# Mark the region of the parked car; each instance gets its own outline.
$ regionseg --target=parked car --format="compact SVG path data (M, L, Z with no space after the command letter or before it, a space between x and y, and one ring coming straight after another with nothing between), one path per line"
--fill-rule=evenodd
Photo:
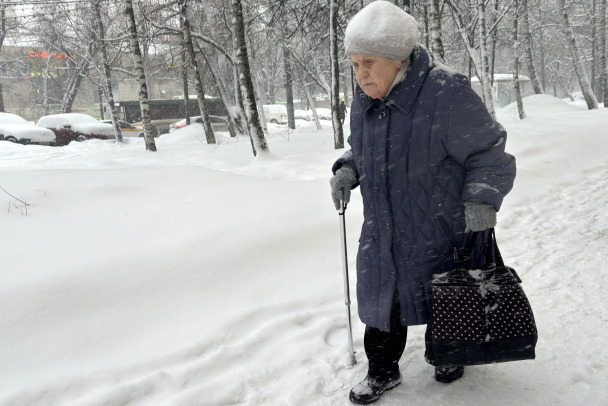
M224 119L218 116L210 115L209 117L213 131L216 132L228 131L228 122ZM170 125L170 132L184 127L186 126L186 118ZM190 123L197 123L202 125L203 121L201 116L194 116L190 118Z
M72 141L84 141L88 139L111 139L115 138L113 126L99 121L90 115L78 113L64 113L62 114L54 114L41 117L37 123L38 127L48 128L55 133L57 145L65 145Z
M319 119L328 120L332 120L332 116L331 109L327 108L317 108L316 110L319 117Z
M36 127L31 123L17 115L9 113L0 113L0 140L4 140L17 143L28 144L39 144L50 145L55 143L56 137L53 131L43 128Z
M313 115L311 110L294 110L294 118L297 119L302 119L307 121L311 121L313 119Z
M272 105L263 105L265 119L268 122L276 124L287 124L287 110L286 105L278 104L274 104Z
M144 137L144 131L140 124L139 126L133 125L122 120L118 120L121 132L124 137ZM154 134L154 137L158 137L159 133L158 129L152 125L152 130ZM101 120L101 122L112 125L112 120Z

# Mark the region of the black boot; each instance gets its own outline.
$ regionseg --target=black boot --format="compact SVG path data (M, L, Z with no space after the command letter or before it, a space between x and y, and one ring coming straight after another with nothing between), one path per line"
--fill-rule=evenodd
M384 392L394 388L400 384L402 380L401 374L399 372L385 380L380 380L372 378L368 375L365 379L354 386L349 395L350 401L356 404L367 405L376 402L381 397Z
M443 367L435 367L435 380L439 382L446 383L450 383L462 377L464 372L464 366L447 366Z
M362 404L370 404L376 401L381 397L382 393L395 387L401 383L401 376L398 363L404 350L407 337L407 327L401 325L398 295L396 289L393 298L390 321L390 333L366 325L364 345L369 364L367 377L355 386L350 393L349 398L353 403Z

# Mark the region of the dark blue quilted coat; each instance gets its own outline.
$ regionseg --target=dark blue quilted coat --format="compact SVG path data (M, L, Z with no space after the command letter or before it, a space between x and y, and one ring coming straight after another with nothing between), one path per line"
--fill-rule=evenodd
M437 64L423 47L419 46L413 52L410 71L402 82L395 87L385 99L370 99L358 86L351 110L351 134L349 141L351 148L333 166L334 172L345 163L355 168L363 199L364 217L357 260L357 293L359 317L366 325L388 331L393 293L398 291L403 325L426 324L429 318L428 301L432 273L443 272L453 267L454 250L461 251L466 241L463 201L478 199L500 208L504 196L511 190L516 172L515 159L505 152L506 132L491 116L465 77Z

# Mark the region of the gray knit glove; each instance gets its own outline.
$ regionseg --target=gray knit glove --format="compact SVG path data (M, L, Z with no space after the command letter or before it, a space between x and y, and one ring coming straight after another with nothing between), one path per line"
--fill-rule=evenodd
M472 199L464 202L465 210L465 221L466 225L465 232L471 232L482 231L496 226L496 211L493 205L484 202L476 199Z
M344 200L344 205L348 204L350 200L351 189L357 181L355 171L351 166L344 164L336 171L334 176L330 180L332 199L337 210L340 210L340 200Z

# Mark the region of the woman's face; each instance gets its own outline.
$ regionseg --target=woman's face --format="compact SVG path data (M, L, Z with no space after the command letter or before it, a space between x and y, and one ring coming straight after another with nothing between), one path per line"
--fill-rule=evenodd
M355 72L357 82L363 91L370 97L375 99L385 97L390 87L402 65L402 62L375 55L353 53L351 56L351 62Z

